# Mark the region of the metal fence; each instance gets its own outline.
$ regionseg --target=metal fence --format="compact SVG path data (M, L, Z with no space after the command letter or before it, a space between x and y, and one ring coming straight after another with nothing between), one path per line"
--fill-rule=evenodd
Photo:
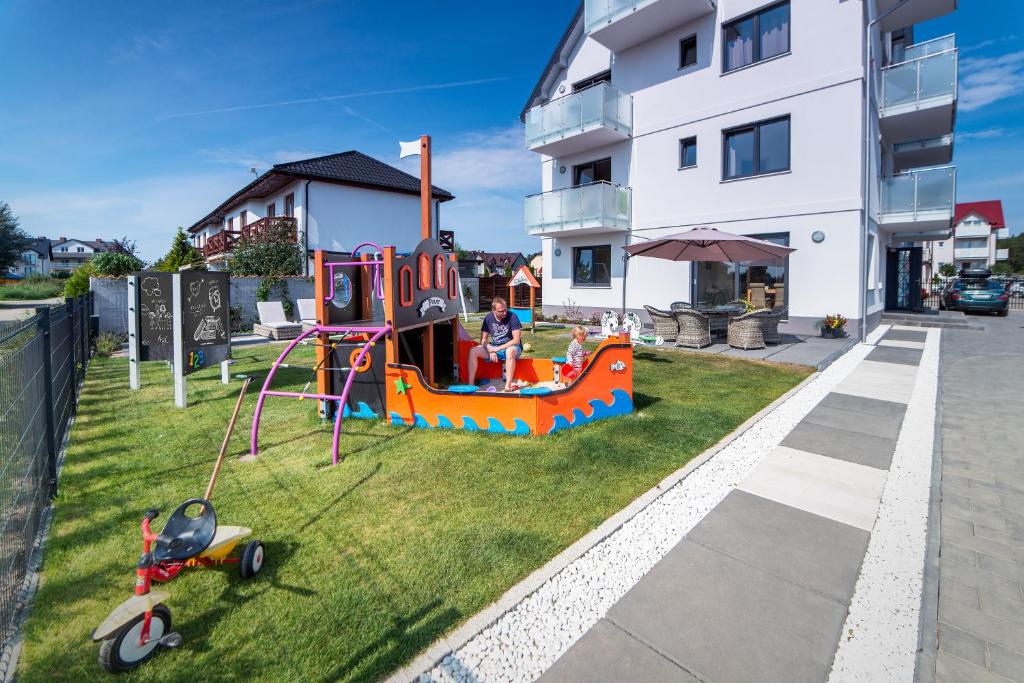
M932 309L941 309L944 294L949 284L958 278L951 277L949 278L936 278L930 283L922 286L922 306ZM1009 297L1009 310L1024 310L1024 279L1006 278L995 278L1003 284Z
M23 588L45 508L56 491L58 458L77 404L78 392L89 360L92 298L87 294L61 305L38 309L35 316L0 329L0 636L5 647L12 635Z

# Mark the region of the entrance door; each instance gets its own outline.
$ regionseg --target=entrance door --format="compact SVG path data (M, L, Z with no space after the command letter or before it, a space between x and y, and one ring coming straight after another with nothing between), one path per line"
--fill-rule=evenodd
M900 247L888 251L886 269L886 292L885 309L890 310L915 310L921 307L921 287L922 247Z

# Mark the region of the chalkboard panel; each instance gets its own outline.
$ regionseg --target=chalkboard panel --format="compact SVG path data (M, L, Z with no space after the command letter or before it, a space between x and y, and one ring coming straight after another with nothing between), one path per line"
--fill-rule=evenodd
M186 375L198 370L216 365L230 357L230 310L228 273L186 271L180 273L182 304L182 328L184 371Z
M140 361L160 360L173 360L172 302L172 274L159 272L143 272L137 274L138 305L136 309L138 317L138 331L140 347Z

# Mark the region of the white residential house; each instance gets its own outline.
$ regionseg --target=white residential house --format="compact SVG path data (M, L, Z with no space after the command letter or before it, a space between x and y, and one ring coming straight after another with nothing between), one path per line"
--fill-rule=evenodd
M50 271L72 272L96 254L109 251L113 245L101 238L97 238L91 241L61 236L56 240L49 240L52 259L50 265Z
M956 9L953 0L648 0L585 0L553 53L523 111L527 147L539 154L543 192L525 199L525 229L543 240L545 313L557 313L570 298L587 313L623 306L644 316L643 304L666 309L674 300L710 304L746 296L750 283L766 283L773 303L788 309L787 331L809 333L826 313L846 314L853 334L862 319L873 329L885 308L914 308L906 294L921 271L909 265L921 259L920 240L949 236L955 200L955 169L949 167L955 121L957 56L954 35L914 45L912 25ZM797 248L784 265L677 263L645 258L623 259L624 246L699 226L759 237ZM865 102L867 74L872 97Z
M983 201L956 204L954 233L951 239L932 241L926 245L924 278L928 280L937 273L941 264L950 263L958 270L973 268L991 268L999 261L1008 259L1008 250L997 248L997 240L1009 237L1000 200Z
M50 242L46 237L39 237L30 242L21 253L10 272L25 277L36 275L46 276L50 274L51 255Z
M348 251L367 240L383 246L394 245L401 251L411 251L420 239L420 182L418 178L357 151L347 152L275 165L222 203L206 216L187 229L195 246L203 252L209 268L224 268L234 246L243 234L259 231L273 224L287 226L307 255L305 267L310 273L313 250ZM433 190L434 226L440 225L440 204L455 198L450 193L435 186Z

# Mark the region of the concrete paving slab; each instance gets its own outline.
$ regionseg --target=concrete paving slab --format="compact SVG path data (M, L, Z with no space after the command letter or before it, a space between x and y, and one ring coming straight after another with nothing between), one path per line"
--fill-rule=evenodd
M847 411L873 417L878 416L883 417L898 416L901 422L908 406L903 403L873 399L831 392L825 396L818 405L830 408Z
M886 472L879 469L780 446L754 469L748 477L739 485L739 489L780 503L867 531L873 527L881 495L885 485Z
M783 446L884 470L889 468L895 448L895 439L874 435L859 433L808 422L800 422L782 442Z
M619 683L623 681L648 681L654 683L698 683L699 679L607 620L603 618L566 652L539 680L543 683Z
M799 585L824 594L841 603L849 603L869 537L867 531L740 490L732 492L687 535L688 539L719 551Z
M684 539L608 612L609 620L663 653L703 680L736 683L762 683L802 681L823 681L827 677L847 607L697 543Z
M865 358L851 374L860 377L880 378L892 383L896 379L908 380L912 383L916 379L919 368L902 363L895 363Z
M898 438L903 419L903 410L885 415L875 415L819 404L802 420L805 422L871 436L880 436L894 441ZM905 407L901 404L870 399L850 396L851 401L874 402Z
M877 346L874 350L869 353L865 360L871 361L918 366L922 355L922 351L918 349L910 349L882 346Z
M909 383L898 378L892 378L887 382L876 377L866 377L862 375L856 375L855 371L834 388L834 392L861 397L907 404L910 399L912 388Z
M882 339L892 341L924 342L927 337L927 332L917 328L903 328L899 326L895 326L883 335Z
M899 348L914 349L922 350L926 347L924 342L909 341L893 340L883 339L878 342L878 346L883 346Z

